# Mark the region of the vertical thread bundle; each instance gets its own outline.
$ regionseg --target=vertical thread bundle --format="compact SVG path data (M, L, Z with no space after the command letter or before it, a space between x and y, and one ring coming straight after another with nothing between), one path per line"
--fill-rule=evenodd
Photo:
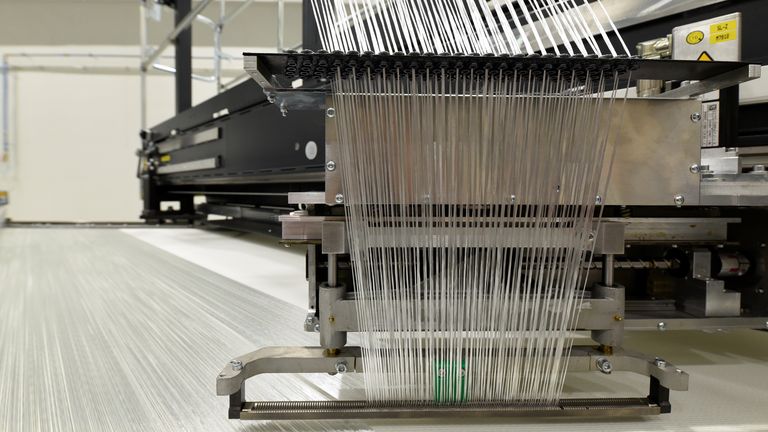
M609 68L591 70L555 69L463 70L437 67L420 70L405 67L355 68L351 71L339 69L333 87L345 203L361 335L367 397L371 400L413 400L458 403L469 401L523 401L533 404L553 404L561 394L573 329L585 281L582 265L590 248L595 201L609 147L610 121L619 82L617 72ZM469 43L455 49L509 49L524 32L519 27L505 39L486 26L488 16L452 34L431 25L456 8L464 7L473 20L486 2L378 2L390 12L373 16L356 11L349 26L338 20L342 10L362 2L314 1L317 11L330 11L318 24L329 49L391 49L380 32L418 41L405 49L420 51L447 49L439 43ZM548 3L552 21L566 22L571 15L555 11L570 2L516 2L535 11ZM399 31L385 28L397 16ZM495 33L504 45L486 40ZM377 39L380 45L364 45Z

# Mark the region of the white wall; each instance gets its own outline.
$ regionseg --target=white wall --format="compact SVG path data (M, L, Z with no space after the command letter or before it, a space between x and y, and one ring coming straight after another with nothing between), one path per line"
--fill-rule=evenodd
M11 73L11 161L4 166L0 162L0 190L8 190L11 196L6 216L16 221L93 222L137 221L141 210L139 184L136 175L137 159L134 152L141 146L138 136L140 125L140 81L138 75L104 75L21 71ZM153 75L148 78L148 125L157 124L174 114L173 76L169 75ZM0 47L0 54L22 51L49 52L79 51L98 52L137 52L137 48L126 47ZM193 96L196 104L215 94L214 84L194 81ZM62 64L47 59L21 60L12 59L12 64ZM94 60L66 60L67 64L94 64ZM135 67L137 61L130 58L127 64Z

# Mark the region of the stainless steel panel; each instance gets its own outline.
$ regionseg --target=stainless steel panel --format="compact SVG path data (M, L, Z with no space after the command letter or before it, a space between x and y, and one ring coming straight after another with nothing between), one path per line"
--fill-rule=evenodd
M200 132L189 134L173 136L162 142L157 145L158 149L161 153L165 153L182 148L184 146L192 146L216 140L220 138L220 128L212 128Z
M672 58L676 60L699 60L702 55L710 56L711 61L741 61L741 13L734 13L673 28Z
M625 239L629 242L674 242L697 241L726 241L728 224L741 222L739 218L631 218L627 219L617 218L607 218L602 221L621 222L625 223Z
M205 170L218 168L219 164L219 157L215 157L211 158L173 164L163 165L157 169L158 174L168 174L193 171Z
M337 117L326 114L325 133L325 150L326 162L325 185L325 203L332 205L343 203L342 186L342 171L344 168L340 163L340 156L338 146L338 138L336 121ZM332 100L330 97L326 101L326 106L329 106L328 110L334 110ZM340 195L342 198L341 203L336 200Z
M701 109L701 102L693 100L628 99L626 103L626 112L622 114L618 109L614 119L615 154L606 199L608 205L648 205L675 206L675 196L682 196L686 205L699 205L699 174L691 172L691 165L700 165L700 125L691 119L691 115Z
M700 165L700 126L690 118L692 114L701 111L700 101L690 100L628 99L624 109L619 109L621 102L616 102L616 108L613 112L611 138L615 144L615 152L605 202L610 205L656 205L673 206L678 195L684 198L684 205L697 205L699 201L699 174L691 172L691 165ZM341 172L344 168L338 161L338 143L334 117L326 119L326 163L333 162L333 170L326 169L325 203L338 205L341 192ZM607 154L604 170L604 179L609 174L608 163L613 155ZM416 203L426 192L413 191L413 199ZM436 193L432 198L436 203L441 201ZM467 201L471 203L471 197L466 197Z

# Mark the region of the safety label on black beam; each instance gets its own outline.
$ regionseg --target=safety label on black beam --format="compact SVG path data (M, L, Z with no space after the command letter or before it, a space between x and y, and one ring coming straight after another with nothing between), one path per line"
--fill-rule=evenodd
M701 53L701 55L696 59L699 61L715 61L707 51L705 51Z

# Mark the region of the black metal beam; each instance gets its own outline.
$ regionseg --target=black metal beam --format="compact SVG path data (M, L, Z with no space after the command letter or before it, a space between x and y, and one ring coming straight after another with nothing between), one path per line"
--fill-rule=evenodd
M175 48L175 64L176 72L175 76L176 98L176 112L180 113L192 107L192 30L190 25L178 35L174 42ZM175 25L177 25L191 12L191 0L175 0Z

